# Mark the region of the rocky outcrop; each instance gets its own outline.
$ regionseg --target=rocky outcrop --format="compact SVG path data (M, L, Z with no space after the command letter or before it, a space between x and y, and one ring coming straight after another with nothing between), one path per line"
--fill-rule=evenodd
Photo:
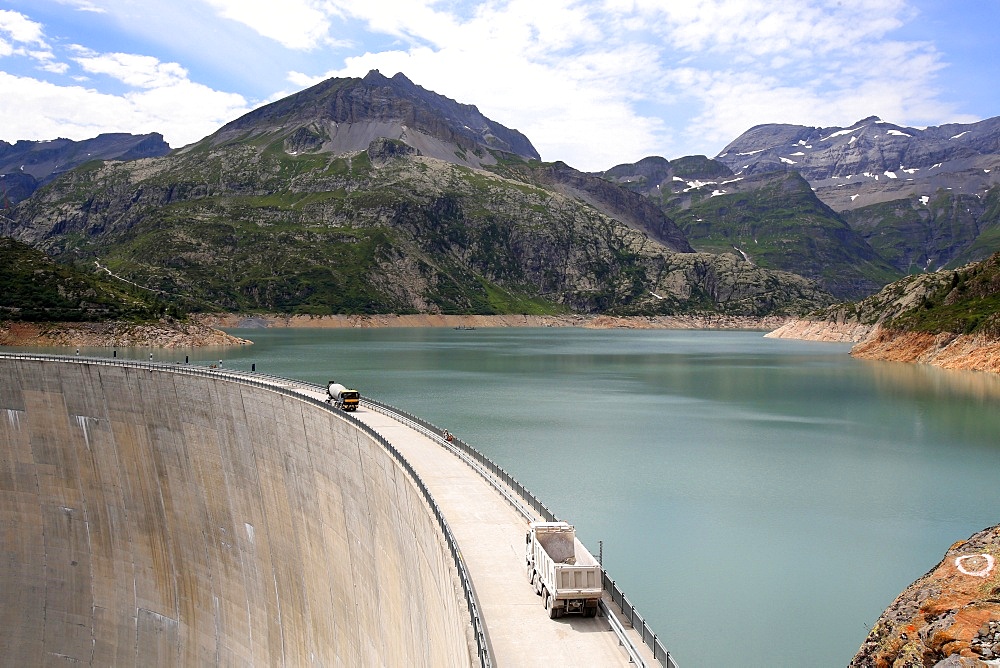
M907 277L888 286L877 294L856 303L840 304L812 314L807 318L789 322L766 336L775 338L796 338L826 341L850 341L858 343L850 352L856 358L928 364L943 368L1000 372L1000 252L984 261L958 269Z
M968 667L1000 665L1000 571L996 568L1000 554L1000 524L976 533L967 540L954 544L935 568L912 584L882 614L850 665L854 668L883 668Z
M367 148L367 153L374 166L381 166L386 164L391 160L402 157L420 155L418 150L401 141L381 137L372 141Z
M766 334L764 338L795 339L828 342L851 342L856 343L866 338L872 330L871 326L855 323L847 323L825 320L792 319L785 322L781 326Z
M251 341L233 336L207 325L195 322L187 323L165 321L152 324L140 324L121 322L81 323L56 323L0 322L0 346L26 347L71 346L79 347L152 348L177 348L249 345Z

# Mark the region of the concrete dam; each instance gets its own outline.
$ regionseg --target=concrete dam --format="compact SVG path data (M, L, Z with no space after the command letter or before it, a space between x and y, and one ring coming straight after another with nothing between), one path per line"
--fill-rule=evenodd
M412 479L373 437L342 417L286 394L225 380L125 366L0 358L0 526L3 532L0 577L0 655L5 665L47 665L79 662L91 665L221 665L459 666L479 663L466 600L439 526Z
M507 666L549 665L678 666L657 636L607 573L599 568L598 615L554 614L553 596L539 596L537 576L525 554L528 522L559 520L537 497L476 449L419 418L368 398L350 415L328 405L326 389L299 381L219 368L38 355L0 354L0 624L0 662L4 665L142 665Z

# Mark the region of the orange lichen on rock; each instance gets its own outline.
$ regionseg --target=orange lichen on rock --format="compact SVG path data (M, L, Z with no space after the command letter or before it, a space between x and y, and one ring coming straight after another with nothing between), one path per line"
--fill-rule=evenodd
M1000 524L975 534L969 540L955 543L936 568L916 581L889 606L879 619L850 665L855 667L870 666L893 668L936 666L977 666L1000 659L1000 577L996 564L1000 557Z

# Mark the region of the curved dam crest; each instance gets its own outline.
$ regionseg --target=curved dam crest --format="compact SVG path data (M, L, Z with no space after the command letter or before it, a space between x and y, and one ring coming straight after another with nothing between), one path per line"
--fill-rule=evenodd
M248 664L469 666L475 659L468 610L439 526L411 478L371 436L341 417L290 396L230 381L122 366L0 359L0 523L3 545L0 561L0 653L10 665L38 665L64 660L100 665Z

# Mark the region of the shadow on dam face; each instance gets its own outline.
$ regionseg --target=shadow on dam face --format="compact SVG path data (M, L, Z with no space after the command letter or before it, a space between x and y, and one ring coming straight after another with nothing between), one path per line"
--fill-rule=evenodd
M233 665L446 666L471 665L475 656L468 610L439 526L412 480L376 441L344 419L293 397L229 381L146 369L65 362L0 359L0 655L7 666L73 662L97 665Z

